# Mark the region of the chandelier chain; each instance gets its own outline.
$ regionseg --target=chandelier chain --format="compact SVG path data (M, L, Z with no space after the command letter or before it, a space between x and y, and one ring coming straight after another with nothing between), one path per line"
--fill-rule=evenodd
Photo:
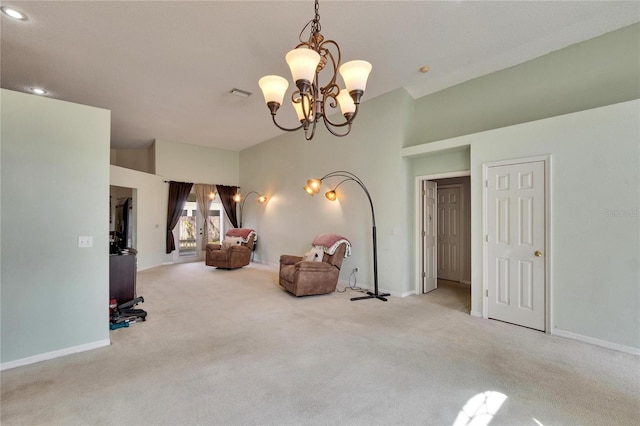
M312 34L321 31L320 19L319 10L319 1L315 0L315 16L313 22L312 30Z

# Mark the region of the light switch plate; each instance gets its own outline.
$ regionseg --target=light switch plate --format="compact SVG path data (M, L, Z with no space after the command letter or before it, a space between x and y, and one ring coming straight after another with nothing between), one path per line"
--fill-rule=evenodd
M81 248L88 248L93 247L93 237L91 236L79 236L78 239L78 247Z

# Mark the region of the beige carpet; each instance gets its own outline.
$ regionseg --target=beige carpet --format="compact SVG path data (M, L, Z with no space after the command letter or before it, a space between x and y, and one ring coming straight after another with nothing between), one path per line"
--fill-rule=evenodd
M306 425L457 425L634 425L640 423L640 361L637 357L495 321L478 319L468 315L468 292L461 284L445 285L429 295L390 299L387 303L376 300L350 302L353 291L296 299L278 288L276 270L256 264L234 271L219 270L196 263L158 267L138 274L138 294L146 298L141 307L149 312L148 321L111 332L112 346L2 372L1 425L109 425Z

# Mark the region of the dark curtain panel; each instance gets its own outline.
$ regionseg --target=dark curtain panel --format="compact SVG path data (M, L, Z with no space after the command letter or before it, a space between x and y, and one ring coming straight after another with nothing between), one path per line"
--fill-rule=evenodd
M236 210L236 202L232 198L238 191L238 186L232 186L216 185L216 189L224 208L226 214L234 228L238 227L237 217Z
M182 210L190 192L193 184L191 183L186 183L170 181L169 184L169 190L167 216L166 252L168 254L175 250L175 243L172 231L178 223Z

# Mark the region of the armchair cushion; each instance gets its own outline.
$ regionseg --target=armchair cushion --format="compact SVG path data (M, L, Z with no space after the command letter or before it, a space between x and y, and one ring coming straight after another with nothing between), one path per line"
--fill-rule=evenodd
M321 247L312 247L312 249L306 253L305 252L304 261L322 262L323 260L324 253L324 249Z
M233 246L237 245L241 245L243 241L241 237L226 237L222 242L222 249L224 250L228 249Z

